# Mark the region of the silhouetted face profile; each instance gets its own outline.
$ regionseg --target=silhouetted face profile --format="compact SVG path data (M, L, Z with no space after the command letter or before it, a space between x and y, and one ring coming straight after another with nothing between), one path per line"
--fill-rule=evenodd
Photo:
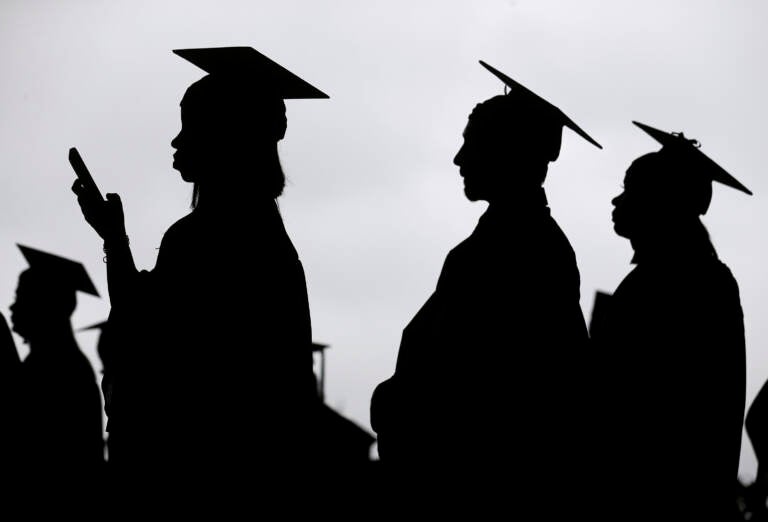
M281 194L286 181L279 161L277 144L285 135L287 123L284 99L329 98L325 94L283 67L250 47L221 47L217 48L177 49L174 53L205 71L209 74L191 85L181 101L182 129L171 144L175 149L173 167L179 171L185 181L195 183L194 206L198 195L212 192L231 197L245 195L250 199L275 198Z
M507 94L494 97L477 105L469 117L469 121L464 133L464 143L454 158L454 164L460 167L460 174L464 178L465 194L469 200L501 201L515 197L518 201L539 190L545 179L549 163L558 159L561 146L563 125L568 127L598 148L603 148L558 108L508 76L480 60L481 65L504 83L510 90Z
M10 307L13 330L28 342L32 340L52 324L59 324L63 321L68 321L76 305L75 291L70 287L64 287L55 280L44 275L37 273L32 269L27 269L20 275L16 291L15 301Z
M546 110L522 100L511 94L494 97L476 106L471 114L463 135L464 141L454 159L454 164L458 166L463 179L465 196L471 201L482 200L488 201L501 200L515 192L540 187L546 176L548 163L557 159L560 150L562 131L562 123Z
M173 167L178 170L185 181L204 185L223 184L231 186L255 185L273 198L280 194L284 185L284 176L279 163L277 143L284 136L286 128L285 104L282 99L253 84L223 75L208 75L189 87L181 103L181 130L171 143L175 149Z
M22 245L17 245L31 267L20 274L14 302L10 307L13 329L27 341L31 341L38 336L46 334L63 326L69 327L69 319L76 306L76 292L81 291L98 297L99 295L84 267L81 263Z
M663 146L660 150L637 158L630 166L626 173L623 192L612 200L614 207L612 217L616 233L631 240L651 239L655 236L667 235L695 223L701 225L699 217L707 212L712 198L712 182L717 182L750 195L752 192L701 151L698 141L688 139L681 133L669 133L635 121L634 124Z
M695 220L707 211L712 197L712 184L709 178L696 170L695 166L685 158L668 149L647 154L636 159L627 170L624 181L623 192L612 200L614 229L618 235L630 239L636 239L646 236L662 234L669 228Z

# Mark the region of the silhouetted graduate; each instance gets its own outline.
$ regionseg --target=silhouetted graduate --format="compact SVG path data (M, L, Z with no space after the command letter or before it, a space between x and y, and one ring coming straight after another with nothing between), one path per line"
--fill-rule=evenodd
M3 426L3 430L12 430L18 440L14 453L23 476L34 475L39 485L77 476L82 488L93 486L98 478L103 460L101 397L92 367L75 340L69 317L76 307L76 291L99 296L82 264L31 248L18 245L30 266L20 275L10 318L13 328L29 345L29 354L19 366L13 389L16 415L12 422Z
M115 343L114 337L109 331L109 321L102 321L82 328L77 331L99 330L99 335L97 345L97 352L102 364L102 371L101 388L104 401L104 408L107 418L106 430L108 438L106 442L107 446L107 455L109 455L109 448L115 442L110 440L110 435L109 417L111 410L111 404L112 400L114 371L112 363L112 357L114 352L113 347Z
M766 506L766 499L768 495L768 385L764 384L748 409L745 421L745 427L754 451L758 464L755 482L745 488L745 500L748 504L753 520L768 520L768 510Z
M173 165L184 181L194 184L193 210L165 232L153 271L137 273L125 233L119 196L108 194L106 204L76 181L74 188L87 220L105 241L110 294L113 306L109 327L119 341L112 357L114 374L109 430L121 441L114 449L113 462L130 474L145 472L157 479L170 473L177 480L204 488L234 482L243 472L254 478L278 467L287 471L306 462L309 443L308 409L315 403L311 348L311 327L304 272L300 260L286 232L276 202L286 183L276 148L286 131L285 98L323 98L327 96L251 47L177 50L173 52L209 73L189 87L181 102L181 130L171 143L176 150Z
M102 372L103 376L101 384L102 390L105 400L105 410L108 415L109 412L109 404L111 400L112 383L111 375L112 367L112 363L111 359L113 352L111 348L113 342L112 337L109 332L109 322L105 320L79 329L80 332L84 331L97 330L99 334L96 347L99 357L102 363Z
M16 448L18 444L18 434L14 432L17 415L18 403L16 389L16 382L19 376L21 361L10 330L4 316L0 312L0 425L4 427L0 432L0 468L11 470L18 467Z
M751 442L758 461L758 478L768 482L768 385L764 384L750 406L745 421L745 427Z
M17 374L21 361L12 336L6 320L4 316L0 313L0 381L4 381L9 378Z
M603 386L595 402L600 405L604 431L604 474L611 479L613 510L606 515L614 520L620 510L638 519L728 520L735 510L734 486L737 477L745 396L745 351L743 321L738 285L727 266L720 261L700 217L710 208L713 180L751 195L745 187L700 151L696 141L635 123L662 145L661 150L637 158L626 172L623 192L613 200L613 218L615 233L630 240L635 253L632 261L636 266L617 288L605 313L603 326L594 337L600 359L598 381Z
M612 295L598 290L595 295L591 318L589 325L589 334L593 337L598 336L602 334L601 330L605 323Z
M512 510L541 508L541 485L557 474L566 485L558 491L564 495L572 489L567 477L574 469L575 411L579 358L588 338L579 302L580 279L575 257L569 241L551 216L543 186L549 163L558 159L563 126L568 126L590 142L598 145L558 109L510 78L480 62L511 89L508 94L494 97L474 107L464 133L464 142L454 160L464 181L464 192L469 201L486 200L490 204L472 234L448 254L435 291L403 331L395 374L376 389L371 404L372 427L378 434L381 461L398 470L410 469L396 480L414 479L422 471L453 487L466 488L494 482L499 483Z

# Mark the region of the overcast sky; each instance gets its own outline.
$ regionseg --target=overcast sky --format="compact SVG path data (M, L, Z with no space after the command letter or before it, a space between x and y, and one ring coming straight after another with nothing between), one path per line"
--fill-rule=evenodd
M482 58L556 104L605 147L601 152L566 129L560 159L551 166L545 187L555 216L575 248L582 277L582 307L588 319L595 290L612 291L630 269L630 245L611 231L610 201L619 191L624 172L633 158L659 147L629 122L633 119L699 139L705 152L756 193L753 198L718 185L705 221L722 260L729 265L740 284L748 344L748 401L768 377L768 277L768 241L761 226L768 221L768 184L763 175L767 79L765 71L767 3L761 0L528 0L422 1L410 0L148 1L0 1L0 150L3 183L0 197L0 311L7 315L18 273L26 267L16 242L84 261L103 296L107 290L100 240L84 222L69 187L73 178L65 153L77 145L102 190L122 194L131 244L138 266L152 268L164 230L188 211L191 190L171 167L171 141L180 127L178 104L187 86L203 74L170 52L175 48L250 45L330 94L331 100L288 100L288 130L280 148L289 183L280 204L287 227L306 269L315 340L331 344L326 362L328 403L368 428L368 404L374 386L393 372L401 331L434 288L446 252L470 233L486 204L465 201L457 168L451 164L468 114L476 103L502 92L502 85L476 63ZM82 295L73 322L77 328L106 318L108 301ZM745 438L741 474L748 481L754 476L755 459ZM97 368L94 332L77 337ZM249 245L221 244L223 256L239 256Z

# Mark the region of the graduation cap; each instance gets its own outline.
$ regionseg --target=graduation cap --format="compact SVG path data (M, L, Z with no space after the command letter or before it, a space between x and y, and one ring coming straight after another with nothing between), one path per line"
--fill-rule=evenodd
M697 141L686 138L683 133L668 133L633 120L633 124L641 129L662 145L661 151L673 154L681 161L696 169L696 175L705 176L708 181L715 181L750 195L753 193L700 150L700 145Z
M99 297L98 292L82 264L78 262L22 245L17 244L30 267L30 271L43 277L55 283L61 288L69 288L73 291L79 291Z
M172 52L197 66L212 76L225 77L234 81L257 85L283 99L307 99L330 98L326 94L254 49L250 47L222 47L216 48L178 49Z
M478 62L486 69L503 82L510 89L508 96L515 97L528 107L531 112L536 113L556 124L562 129L562 126L566 126L590 143L601 149L603 147L591 137L561 110L500 71L481 60Z
M100 334L97 345L97 352L104 368L110 367L112 352L111 348L112 342L111 336L108 329L109 321L105 320L81 328L77 330L78 332L98 330ZM104 373L105 369L102 369L102 373Z
M94 330L99 330L103 331L107 326L109 321L105 320L88 326L83 327L79 329L78 328L78 332Z
M319 352L323 353L325 349L329 348L329 345L325 344L317 343L313 342L312 345L312 351L315 352Z

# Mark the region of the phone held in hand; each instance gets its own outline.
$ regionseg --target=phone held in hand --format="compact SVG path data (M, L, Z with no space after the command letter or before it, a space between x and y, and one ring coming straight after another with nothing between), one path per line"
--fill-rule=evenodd
M90 191L95 194L98 194L99 198L103 201L104 199L102 194L92 177L89 171L76 148L73 147L69 149L69 161L78 178L86 188L86 190Z

